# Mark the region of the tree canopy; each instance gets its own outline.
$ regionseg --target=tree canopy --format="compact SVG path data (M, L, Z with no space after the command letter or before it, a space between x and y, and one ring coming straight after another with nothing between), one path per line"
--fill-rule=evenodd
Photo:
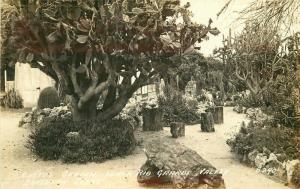
M173 65L172 63L175 58L189 52L193 51L196 42L200 42L207 37L208 33L216 35L220 32L216 29L211 27L212 21L210 20L207 26L191 22L191 13L188 9L189 4L181 6L179 0L88 0L58 0L28 1L20 0L20 16L14 20L11 41L17 51L19 61L28 63L50 76L61 85L64 92L72 97L72 108L77 112L81 112L91 116L96 116L101 120L105 120L118 114L126 104L128 100L137 89L146 83L149 78L164 71ZM106 94L103 108L97 112L94 111L97 100Z

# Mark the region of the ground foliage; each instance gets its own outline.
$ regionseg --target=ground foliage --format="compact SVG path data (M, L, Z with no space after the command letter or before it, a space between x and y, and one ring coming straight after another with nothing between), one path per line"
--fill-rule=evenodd
M265 111L270 114L274 115L278 122L289 127L295 127L295 99L297 99L296 93L293 93L298 86L296 74L296 61L295 42L292 36L282 40L280 37L277 27L268 25L267 26L263 26L256 23L248 22L242 32L234 38L227 41L222 48L215 51L216 55L223 58L224 63L228 66L225 67L231 67L232 73L234 73L233 78L237 79L245 85L245 89L249 90L252 94L245 96L248 99L242 99L241 104L246 107L260 106Z
M33 130L29 136L28 146L33 152L35 154L40 157L44 160L56 160L60 158L63 150L63 147L67 140L66 134L71 131L74 126L72 120L65 118L57 117L54 119L44 119L36 125L32 126ZM37 122L33 120L32 124L37 124Z
M22 97L18 94L18 92L13 89L11 90L10 90L4 95L2 99L0 99L0 106L7 108L9 108L18 109L23 108L23 101Z
M174 72L168 72L170 78L177 78L177 83L179 90L183 91L187 85L189 81L196 81L196 92L198 96L202 89L215 93L220 92L223 99L225 97L225 93L232 91L234 87L228 80L225 76L226 74L224 70L225 66L221 61L212 57L204 57L201 53L195 52L191 52L181 57L176 60L180 66L172 71Z
M1 2L0 11L1 17L1 24L0 22L1 28L1 36L0 40L1 50L1 64L0 62L1 69L4 69L15 64L15 59L17 55L16 53L16 49L9 45L10 43L10 36L12 32L12 27L13 19L19 15L19 12L13 2Z
M197 100L189 100L184 98L181 92L180 92L172 87L173 86L166 85L164 89L164 95L160 96L158 99L158 107L162 110L163 114L163 121L168 125L172 122L182 122L188 124L194 123L199 121L200 120L200 116L197 112L197 104L198 104Z
M295 137L295 133L292 129L283 127L277 127L272 123L267 121L260 123L251 121L247 126L244 122L238 134L231 138L232 139L227 140L227 144L231 147L232 151L235 153L244 161L243 159L245 156L248 157L248 154L256 150L261 153L263 153L265 149L269 150L268 155L271 153L280 154L283 158L282 162L284 161L296 159L300 157L300 154L296 146Z
M73 122L71 116L66 117L56 116L49 116L44 118L33 128L28 141L27 147L31 149L33 153L44 160L61 160L68 163L102 162L103 161L118 156L122 156L130 154L134 148L136 143L133 132L133 126L129 124L129 122L125 120L115 119L100 124L89 121L87 122Z
M77 132L79 132L79 136L69 137L63 147L61 157L63 161L73 163L78 162L82 163L91 162L101 162L107 159L110 159L117 156L123 156L128 155L134 150L136 143L133 132L134 128L127 120L120 120L114 119L101 124L101 125L90 122L86 123L76 123Z

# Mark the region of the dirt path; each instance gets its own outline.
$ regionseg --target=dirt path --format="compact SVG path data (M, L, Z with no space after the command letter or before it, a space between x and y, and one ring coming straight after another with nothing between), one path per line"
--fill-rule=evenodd
M49 189L53 189L57 188L66 189L72 188L107 189L115 189L120 188L124 189L143 188L136 183L136 176L141 165L145 162L146 158L142 151L141 147L137 148L134 154L126 157L113 159L100 164L90 163L85 165L71 164L65 164L55 161L45 161L39 160L32 156L29 150L24 147L28 134L28 130L16 126L23 113L0 111L0 149L1 153L0 162L0 189ZM238 162L230 152L228 147L225 142L236 129L237 131L241 121L245 119L244 115L240 115L233 112L230 108L225 108L225 124L216 126L216 133L201 133L199 125L186 127L186 137L176 140L195 150L216 167L225 171L224 177L227 189L282 189L287 188L281 184L273 181L258 173L254 169L246 167ZM155 133L137 133L137 138L147 141L159 137L163 137L167 140L175 140L169 137L169 131L167 127L163 132Z

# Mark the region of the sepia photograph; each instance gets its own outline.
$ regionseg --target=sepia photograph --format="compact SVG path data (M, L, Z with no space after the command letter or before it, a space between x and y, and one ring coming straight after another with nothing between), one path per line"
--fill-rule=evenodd
M0 189L300 189L300 0L0 0Z

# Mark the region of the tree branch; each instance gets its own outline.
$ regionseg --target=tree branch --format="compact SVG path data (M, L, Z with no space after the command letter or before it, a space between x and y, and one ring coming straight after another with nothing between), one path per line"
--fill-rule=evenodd
M55 61L51 63L52 67L52 68L55 72L59 81L63 86L63 89L68 91L69 93L69 81L68 77L67 77L65 72L61 69L57 63L57 61L56 63Z
M44 73L48 76L52 78L55 82L58 82L58 78L56 74L51 67L47 66L42 66L42 65L37 62L39 61L32 61L30 64L31 67L35 67L42 71ZM43 64L45 64L44 62Z
M103 121L114 117L119 114L126 105L128 101L132 96L136 90L144 85L145 85L149 78L150 78L157 73L154 71L147 75L143 75L141 74L129 88L121 93L114 103L110 107L109 109L103 111L98 112L97 119L99 121Z
M80 98L78 104L78 108L81 109L86 102L94 96L95 96L96 93L95 93L98 81L98 77L96 73L93 71L91 71L90 75L92 80L91 83L91 84L86 91Z
M83 95L82 91L79 86L77 81L76 70L75 60L73 58L72 65L70 73L71 79L74 89L75 93L80 97L84 96Z

